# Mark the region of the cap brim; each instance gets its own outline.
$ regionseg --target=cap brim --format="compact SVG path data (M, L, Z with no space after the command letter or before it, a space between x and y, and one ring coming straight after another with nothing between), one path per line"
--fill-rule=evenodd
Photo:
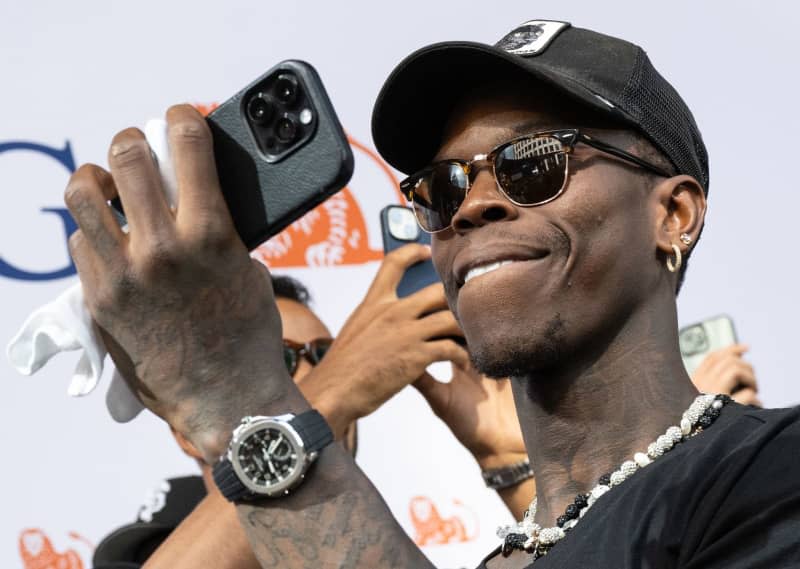
M138 522L117 529L109 535L96 547L93 557L93 565L110 564L116 562L141 559L141 550L146 544L151 547L154 540L158 539L162 541L173 531L175 527L162 524Z
M537 61L536 57L525 58L510 54L499 48L475 42L444 42L425 47L410 55L397 66L386 81L377 98L372 117L372 134L377 150L390 165L404 173L410 174L426 166L439 149L446 125L451 116L453 107L473 89L494 82L524 75L541 81L576 101L615 117L625 119L616 108L611 107L583 85Z

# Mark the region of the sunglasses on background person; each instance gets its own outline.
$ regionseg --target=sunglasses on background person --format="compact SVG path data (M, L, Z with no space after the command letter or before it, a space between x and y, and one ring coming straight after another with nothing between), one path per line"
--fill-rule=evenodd
M334 340L330 338L319 338L305 343L298 343L287 339L283 339L283 348L285 364L290 375L293 376L297 370L301 359L305 358L312 366L319 364L321 360L327 352Z
M429 233L440 232L450 227L454 216L463 202L479 169L477 163L486 162L490 165L499 190L513 204L524 207L543 205L555 199L564 191L568 175L568 159L576 144L582 143L648 170L660 176L671 177L670 172L620 149L597 140L575 129L564 129L521 136L500 144L487 154L476 155L472 160L449 159L434 163L402 181L399 186L412 205L420 228Z

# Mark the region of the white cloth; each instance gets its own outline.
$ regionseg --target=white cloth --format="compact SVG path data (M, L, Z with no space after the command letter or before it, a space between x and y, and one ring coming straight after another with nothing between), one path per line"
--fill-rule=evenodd
M81 355L68 388L68 394L75 397L87 395L94 390L102 375L107 351L85 305L81 283L76 283L56 298L33 312L7 346L7 356L13 367L22 375L32 375L40 369L54 356L63 351L81 350ZM166 124L163 119L153 119L146 123L144 133L158 164L161 175L163 188L171 206L177 206L177 184L169 151ZM143 409L143 405L115 368L106 398L107 407L112 417L119 422L126 422L132 419Z

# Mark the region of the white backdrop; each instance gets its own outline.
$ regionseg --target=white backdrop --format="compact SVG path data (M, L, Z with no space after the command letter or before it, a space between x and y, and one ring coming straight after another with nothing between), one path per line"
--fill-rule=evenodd
M620 36L645 46L657 68L677 87L695 113L711 155L710 213L680 300L681 322L688 323L724 312L733 316L741 339L750 344L764 402L770 407L800 402L800 387L794 379L795 324L800 321L794 240L800 201L795 173L798 120L796 111L798 35L795 27L800 11L788 2L615 2L485 2L405 0L397 3L196 1L192 2L0 2L0 76L4 88L0 110L0 250L1 344L10 338L27 313L74 282L67 255L61 198L72 161L105 163L106 146L115 131L160 115L171 103L187 101L204 105L223 100L281 59L300 58L312 62L321 73L344 126L355 139L370 148L369 110L386 74L409 51L433 41L457 38L493 42L519 23L532 18L559 19ZM182 456L163 425L149 414L123 426L108 418L100 392L76 401L66 397L66 385L76 358L66 354L33 379L17 376L4 361L0 366L4 394L0 410L3 498L0 522L0 567L14 569L39 567L23 558L19 542L22 530L33 529L22 549L43 559L50 540L55 555L73 551L84 560L71 568L89 567L91 545L120 523L131 521L147 491L165 477L194 472L194 464ZM411 388L361 423L360 464L372 478L405 528L414 536L408 505L415 495L430 498L444 518L456 516L467 526L468 541L424 548L439 567L470 567L495 544L494 526L509 519L497 497L483 487L476 466ZM318 238L338 222L363 237L341 249L343 263L333 268L282 268L310 286L318 313L335 331L357 303L376 269L380 240L377 219L379 207L397 199L389 177L366 151L356 150L357 168L349 195L316 215Z

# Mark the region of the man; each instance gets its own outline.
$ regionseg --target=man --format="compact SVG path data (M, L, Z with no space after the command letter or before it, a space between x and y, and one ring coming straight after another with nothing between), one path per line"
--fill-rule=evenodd
M756 411L719 398L698 398L679 357L675 300L684 262L702 230L709 178L705 148L688 109L639 48L621 40L556 22L528 22L493 46L458 42L424 48L399 65L385 85L372 118L376 145L390 163L413 176L403 187L414 201L420 222L433 232L433 258L480 372L511 377L520 424L536 476L538 507L487 563L488 567L786 567L799 563L800 501L797 450L800 434L797 410ZM392 518L375 490L342 448L325 444L330 435L280 365L280 325L268 282L237 239L217 185L210 136L201 118L184 105L167 112L181 204L174 216L164 202L142 133L128 129L115 137L109 154L111 174L93 165L80 168L69 184L65 198L81 229L70 241L88 303L120 368L148 406L184 433L209 462L224 454L242 415L265 415L236 433L231 450L218 464L218 484L234 499L255 554L264 567L430 567ZM287 474L305 477L280 496L266 497L278 485L266 469L232 477L231 467L262 455L272 465L286 439L269 433L289 411L300 429L314 434L293 447L305 460L321 448L311 471L286 465ZM130 235L120 233L105 203L119 194L129 215ZM404 308L421 315L429 308L420 300ZM267 479L260 491L241 491L247 480L253 487Z

